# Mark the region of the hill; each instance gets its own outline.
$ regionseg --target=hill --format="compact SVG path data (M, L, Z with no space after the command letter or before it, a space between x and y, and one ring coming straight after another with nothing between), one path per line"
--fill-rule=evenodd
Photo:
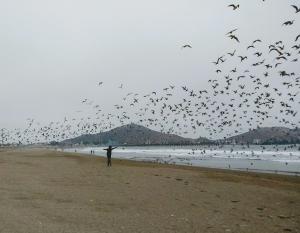
M246 143L253 144L281 144L300 143L300 130L299 128L291 129L284 127L261 127L263 128L258 128L239 135L234 136L227 139L225 140L228 142L234 142L238 144L248 144Z
M178 144L186 144L209 143L210 140L203 138L193 139L181 137L177 135L171 134L167 134L152 130L142 126L134 124L131 124L119 127L118 127L109 131L96 134L90 134L84 135L71 139L66 140L60 143L65 144L93 144L97 145L101 144L124 145L155 145Z
M92 144L97 145L101 144L124 145L162 145L175 144L182 145L203 144L222 143L229 144L233 143L240 144L283 144L300 143L300 128L291 129L284 127L265 127L254 129L244 133L228 138L225 140L219 140L213 141L203 137L199 137L198 139L185 138L174 134L168 134L155 131L140 125L132 124L127 125L115 128L109 131L96 134L88 134L66 140L60 143L61 144L69 145L74 144L85 144L83 145Z

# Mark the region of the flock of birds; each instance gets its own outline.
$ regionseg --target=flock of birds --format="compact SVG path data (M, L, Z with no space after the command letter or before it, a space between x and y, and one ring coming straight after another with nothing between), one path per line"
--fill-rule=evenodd
M206 131L211 138L221 135L226 138L242 132L260 127L271 121L291 128L296 128L300 124L299 114L300 74L295 71L288 70L289 64L298 64L300 52L300 34L295 36L288 43L278 40L269 45L261 39L256 39L244 46L244 52L234 48L230 51L225 52L212 62L215 67L215 77L208 80L209 88L201 89L196 89L185 86L170 85L158 90L147 93L139 93L129 92L123 96L122 101L115 105L109 114L101 109L101 105L92 100L86 98L80 101L84 108L76 112L83 115L79 117L65 117L62 121L52 122L44 126L33 118L27 118L27 129L0 129L0 141L2 138L2 144L14 142L28 144L42 142L59 141L85 134L91 134L106 131L120 125L124 125L133 122L168 133L185 135L191 132L195 134ZM235 43L243 44L238 35L239 29L235 28L224 35ZM283 23L281 27L292 27L296 20L292 19ZM231 4L227 7L235 11L240 9L240 4ZM292 5L297 17L300 13L300 6ZM193 49L191 44L182 45L182 49ZM106 84L103 81L96 83L100 87ZM117 88L124 89L124 85L120 84ZM87 106L89 114L84 112Z

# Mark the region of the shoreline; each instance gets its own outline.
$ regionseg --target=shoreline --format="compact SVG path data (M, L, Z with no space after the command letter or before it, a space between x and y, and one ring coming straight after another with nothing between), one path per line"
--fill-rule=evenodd
M187 171L191 171L205 173L214 173L218 177L224 175L222 174L231 176L234 181L234 177L245 178L249 177L250 178L259 178L267 180L279 180L277 181L296 183L300 185L300 176L296 175L290 175L275 173L267 173L251 171L247 171L230 169L214 168L208 167L192 166L177 164L169 164L159 163L148 161L141 161L128 159L112 158L112 163L116 165L122 165L131 167L150 168L162 168ZM60 153L64 156L71 156L76 158L77 156L81 158L88 159L95 159L101 161L106 166L106 155L94 155L82 153L75 152L62 152L58 151L55 153Z
M155 157L147 157L151 154L133 153L136 155L133 157L129 157L130 152L114 152L113 159L123 159L131 161L147 162L161 164L177 165L184 166L193 167L208 168L226 170L256 173L273 174L277 174L293 176L300 176L300 171L298 166L300 163L291 161L289 166L293 165L292 166L299 171L291 170L284 170L285 168L283 165L284 162L278 161L270 161L261 159L239 158L208 158L210 157L204 158L199 157L197 161L192 157L188 156L184 157L186 162L182 162L179 157L175 156L171 157L168 157L160 155L151 155ZM85 151L80 149L76 152L74 152L74 148L68 148L61 151L63 152L79 154L86 156L91 156L89 150ZM247 163L255 163L253 162L264 164L265 167L242 167ZM104 153L97 151L97 147L90 147L95 152L92 156L95 156L105 157ZM270 167L275 164L279 166L278 164L283 167L276 169L266 169L266 163L270 163ZM170 158L173 162L169 162ZM190 162L194 160L194 163ZM220 166L221 163L224 166ZM82 149L87 149L86 147ZM227 164L227 166L224 165Z
M177 164L169 164L159 163L148 161L141 161L128 159L112 158L112 162L118 165L134 166L139 167L153 167L173 169L178 170L182 170L200 172L205 172L209 173L212 172L218 174L226 174L234 176L246 177L270 179L274 179L274 178L279 180L286 181L290 180L295 181L300 184L300 177L297 175L290 175L275 173L267 173L251 171L238 170L207 167L193 166ZM86 158L86 157L90 158L94 157L102 159L104 164L106 161L106 156L92 155L82 153L64 152L58 152L61 153L70 153L71 156L78 156Z

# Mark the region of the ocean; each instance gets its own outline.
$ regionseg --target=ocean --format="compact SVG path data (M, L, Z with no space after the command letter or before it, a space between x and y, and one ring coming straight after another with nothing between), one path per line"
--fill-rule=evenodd
M264 146L256 145L245 146L237 145L226 145L224 146L135 146L121 146L114 150L113 153L112 158L116 158L159 163L168 164L204 167L247 171L293 175L300 175L300 145L268 145ZM75 152L83 154L91 154L92 149L94 152L93 156L106 156L106 151L102 150L106 147L76 147L64 149L67 152Z

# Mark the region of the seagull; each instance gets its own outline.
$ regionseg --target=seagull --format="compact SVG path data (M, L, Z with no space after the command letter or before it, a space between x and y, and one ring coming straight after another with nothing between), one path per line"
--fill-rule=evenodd
M257 40L254 40L252 44L254 44L258 42L263 42L259 39L255 39Z
M290 5L297 11L294 13L299 13L300 12L300 8L295 5Z
M240 42L238 38L234 35L232 35L232 34L228 36L229 38L233 40L233 39L237 41L238 42Z
M239 8L239 4L235 5L234 4L230 4L229 6L228 4L228 7L232 7L234 11L235 10Z
M242 63L246 58L247 60L247 56L242 57L244 56L238 56L241 60Z
M192 46L188 44L185 45L184 46L183 44L182 49L187 48L192 48Z
M282 24L282 26L288 26L293 24L294 22L294 20L290 21L287 21Z
M227 35L231 34L239 29L237 28L235 29L234 29L230 31L227 33L225 34Z
M103 84L103 82L99 82L98 84L99 86Z
M228 54L228 55L233 56L235 55L236 50L233 51L235 52L229 53Z
M259 57L263 54L259 52L257 52L253 54L256 55L258 57Z

